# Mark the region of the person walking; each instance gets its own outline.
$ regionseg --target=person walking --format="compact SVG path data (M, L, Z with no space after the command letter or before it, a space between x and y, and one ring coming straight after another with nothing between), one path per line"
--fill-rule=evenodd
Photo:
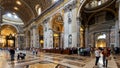
M38 54L38 49L36 47L35 51L37 57Z
M33 55L37 54L36 53L35 49L34 47L32 51Z
M102 51L103 57L103 67L107 67L108 63L108 59L110 55L110 50L108 48L104 48L103 53Z
M97 47L95 50L95 58L96 56L95 66L97 66L100 56L100 51Z
M9 50L10 53L11 61L15 61L14 60L15 51L14 48L10 48L10 52Z

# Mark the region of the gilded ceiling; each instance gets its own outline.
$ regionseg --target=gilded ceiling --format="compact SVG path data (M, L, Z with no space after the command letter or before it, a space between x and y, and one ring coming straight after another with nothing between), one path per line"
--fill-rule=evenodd
M38 16L38 11L37 13L38 7L41 8L41 12L48 8L50 5L51 7L52 1L53 0L0 0L0 5L3 9L3 14L5 14L9 12L12 13L16 13L17 14L20 19L21 17L21 19L25 24L29 22L31 20Z
M4 36L17 33L17 31L15 27L8 25L4 25L0 28L1 34L2 35L6 35Z

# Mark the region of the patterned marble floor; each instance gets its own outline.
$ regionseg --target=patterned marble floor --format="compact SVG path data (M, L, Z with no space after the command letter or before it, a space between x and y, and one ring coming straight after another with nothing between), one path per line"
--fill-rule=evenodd
M120 54L116 55L114 55L113 59L114 58L116 63L117 63L118 68L120 68Z
M25 52L27 54L25 60L16 60L15 58L15 61L10 61L9 58L10 60L9 56L9 52L7 51L0 51L0 61L1 59L0 64L0 68L92 68L94 67L95 57L86 57L75 55L64 55L58 54L46 53L42 53L42 52L37 55L38 56L32 55L32 52L26 51L22 51ZM114 60L114 57L113 59L109 61L109 63L108 68L117 68L120 66L117 67L117 65ZM103 68L102 65L102 57L99 62L99 66L96 68ZM17 57L17 54L16 55Z

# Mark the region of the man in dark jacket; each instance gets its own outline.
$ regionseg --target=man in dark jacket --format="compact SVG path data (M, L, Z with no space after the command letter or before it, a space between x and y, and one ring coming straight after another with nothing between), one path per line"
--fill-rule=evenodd
M12 61L14 61L14 58L15 52L14 48L11 48L9 52L10 52L11 60Z

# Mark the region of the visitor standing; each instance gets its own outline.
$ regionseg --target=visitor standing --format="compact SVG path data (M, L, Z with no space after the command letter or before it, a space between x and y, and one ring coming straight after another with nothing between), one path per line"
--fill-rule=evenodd
M35 49L34 47L32 51L33 55L37 54L36 53Z
M37 57L38 51L37 47L35 51L36 55Z
M110 50L107 49L109 48L104 48L103 53L102 51L103 57L103 67L107 67L108 63L108 59L110 55Z
M15 52L14 48L10 48L9 52L10 52L11 61L14 61Z
M95 50L95 58L96 56L95 66L97 66L100 56L100 51L97 47Z

